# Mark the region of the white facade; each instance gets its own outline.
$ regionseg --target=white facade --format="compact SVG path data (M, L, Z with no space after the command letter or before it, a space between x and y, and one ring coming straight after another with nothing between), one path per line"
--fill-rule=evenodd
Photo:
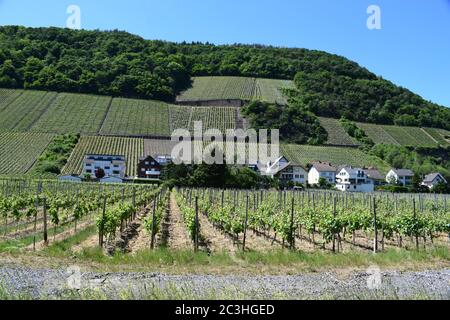
M307 183L308 174L306 170L302 167L297 165L288 165L285 169L280 172L280 180L285 181L290 181L294 183L305 184Z
M102 169L105 173L105 177L115 177L124 178L126 173L126 160L124 156L110 155L86 155L83 164L83 175L88 174L95 178L95 174L98 169Z
M334 184L335 182L335 178L336 172L334 171L319 171L316 167L312 167L309 172L308 175L308 183L311 185L318 185L319 183L320 178L324 178L327 182L327 183Z
M407 186L412 184L412 179L414 175L412 172L413 171L401 169L399 170L393 169L391 170L390 170L386 177L386 181L389 183L395 182L393 183L401 185L403 186Z
M366 176L364 170L360 168L356 168L346 167L339 172L336 177L336 188L341 191L346 192L374 192L374 181Z

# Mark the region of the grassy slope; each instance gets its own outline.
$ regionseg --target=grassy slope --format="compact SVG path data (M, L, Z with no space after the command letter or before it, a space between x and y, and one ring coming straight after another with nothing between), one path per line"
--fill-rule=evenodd
M286 104L287 102L280 88L293 88L293 82L288 80L259 79L244 77L197 77L193 78L193 82L192 87L179 95L177 101L190 101L213 100L231 99L250 100L255 99L273 103Z
M0 174L24 174L28 171L43 152L55 136L51 134L27 133L0 133Z
M319 117L320 123L323 128L327 131L328 135L328 139L326 143L333 145L358 145L357 141L348 135L341 125L338 119Z

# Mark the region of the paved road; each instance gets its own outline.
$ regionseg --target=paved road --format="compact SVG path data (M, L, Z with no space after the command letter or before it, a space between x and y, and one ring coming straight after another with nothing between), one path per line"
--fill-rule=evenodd
M359 298L367 299L380 298L427 298L450 299L450 269L434 271L406 272L388 271L379 273L376 269L365 272L352 272L344 278L333 273L325 272L287 276L253 276L175 275L167 275L156 273L102 273L84 272L75 268L67 270L34 269L12 265L2 266L0 261L0 284L4 295L16 296L20 293L32 298L51 299L73 297L88 292L100 292L102 298L116 299L121 297L137 299L162 298L176 298L261 299L279 298L284 299L336 299Z

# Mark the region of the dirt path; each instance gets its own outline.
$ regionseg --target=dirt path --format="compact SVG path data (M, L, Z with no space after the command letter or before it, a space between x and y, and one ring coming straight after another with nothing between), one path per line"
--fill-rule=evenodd
M148 208L145 208L133 224L136 235L130 238L126 250L128 252L135 253L141 250L150 249L151 239L151 235L145 230L144 221L150 211Z
M210 250L214 252L230 252L234 253L238 248L234 243L232 239L219 230L215 228L205 215L199 213L200 231L201 234L204 239L205 243Z
M193 248L193 243L190 238L187 231L186 227L184 224L182 216L174 195L172 192L170 196L169 207L169 212L164 219L162 224L162 242L166 242L167 247L173 249L177 249L184 250Z

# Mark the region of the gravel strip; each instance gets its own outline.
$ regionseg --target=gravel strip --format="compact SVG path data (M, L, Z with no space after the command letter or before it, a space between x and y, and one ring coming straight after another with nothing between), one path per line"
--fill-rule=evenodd
M36 299L62 299L70 297L86 297L83 292L98 293L102 299L147 299L156 298L183 299L210 298L225 299L365 299L450 299L450 269L434 271L407 272L389 271L380 273L381 285L377 286L377 278L372 271L364 272L353 272L342 281L336 274L329 272L314 273L291 276L244 276L186 275L166 275L158 273L108 273L78 272L77 267L66 270L34 269L18 266L0 266L0 284L4 292L13 297L21 294Z

